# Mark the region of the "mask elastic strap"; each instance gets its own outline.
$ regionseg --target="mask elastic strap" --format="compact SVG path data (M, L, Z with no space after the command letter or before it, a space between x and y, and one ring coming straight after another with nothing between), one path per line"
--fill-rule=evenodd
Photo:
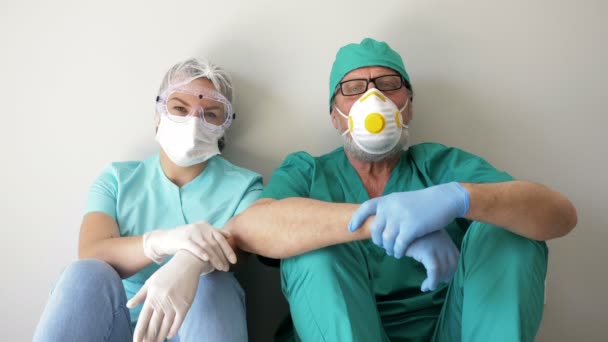
M343 113L335 104L334 107L339 114L343 117L348 120L348 116ZM346 130L340 135L344 136L349 133L350 129L350 128Z
M406 108L409 103L409 97L406 101L406 102L402 108L400 109L399 110L402 115L403 112ZM409 126L405 124L402 124L402 129L405 128L409 128Z

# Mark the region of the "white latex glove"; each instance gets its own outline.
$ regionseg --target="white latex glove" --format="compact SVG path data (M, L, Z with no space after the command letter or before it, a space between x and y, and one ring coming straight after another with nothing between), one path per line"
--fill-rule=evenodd
M230 233L222 229L217 229L205 222L200 222L192 224L186 225L171 229L161 229L143 234L143 244L144 254L159 265L168 255L174 255L178 250L183 249L187 250L199 258L203 261L209 261L215 269L223 271L228 271L229 267L229 262L233 264L236 263L236 255L226 240L230 237Z
M176 334L184 319L194 299L198 285L200 275L213 271L213 266L208 262L203 262L195 256L187 251L178 251L170 261L159 269L146 281L144 285L127 304L127 307L132 308L145 301L135 329L133 341L158 341L163 342L167 338L172 338Z

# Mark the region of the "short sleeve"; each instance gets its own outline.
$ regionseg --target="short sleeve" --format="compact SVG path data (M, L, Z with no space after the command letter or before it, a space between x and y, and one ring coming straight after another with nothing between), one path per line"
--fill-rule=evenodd
M310 194L311 181L314 170L314 158L305 152L298 152L288 156L281 165L272 175L269 182L261 193L261 198L282 199L292 197L304 197L308 198Z
M263 189L262 182L262 178L259 176L257 176L248 188L241 199L235 211L234 216L240 213L247 208L254 202L259 199Z
M424 144L418 153L424 153L424 157L416 159L425 161L423 167L426 173L434 184L441 184L453 181L461 182L480 183L499 182L510 181L514 179L512 176L505 172L497 169L484 159L465 151L455 148L446 147L439 144Z
M85 208L85 213L96 212L100 212L106 214L116 220L116 210L118 187L118 183L116 175L112 167L108 167L103 171L90 188Z

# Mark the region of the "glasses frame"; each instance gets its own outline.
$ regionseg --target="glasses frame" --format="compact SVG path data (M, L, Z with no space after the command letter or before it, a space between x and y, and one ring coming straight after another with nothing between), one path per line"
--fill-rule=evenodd
M388 75L384 75L372 78L365 79L365 78L352 79L340 82L337 86L335 94L337 94L338 88L343 96L355 96L360 95L364 93L368 90L370 82L374 82L374 84L378 90L383 91L390 91L397 90L403 88L405 84L405 80L402 75L396 74L392 74ZM400 80L399 87L392 89L382 89L378 88L376 81L384 77L392 77L394 76L398 76ZM355 81L365 81L366 83L365 88L360 92L353 94L348 94L348 95L344 93L343 84L348 83Z
M167 103L171 93L176 92L183 93L197 96L200 99L206 98L214 101L223 103L226 106L227 114L226 120L220 125L216 125L207 121L206 120L203 115L204 108L200 107L203 111L197 110L196 113L190 113L184 117L184 123L188 117L197 117L201 119L201 124L207 129L214 132L223 131L229 128L236 115L233 110L232 105L221 93L211 89L190 89L187 82L170 87L161 94L156 97L156 102L157 112L173 121L167 107Z

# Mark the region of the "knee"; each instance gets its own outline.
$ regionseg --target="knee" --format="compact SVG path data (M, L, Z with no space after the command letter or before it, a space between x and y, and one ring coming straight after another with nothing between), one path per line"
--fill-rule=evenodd
M526 238L499 227L484 223L474 222L465 236L463 244L463 249L475 249L476 258L487 261L492 260L495 267L510 267L519 269L521 271L529 270L546 272L548 253L546 242L533 240ZM480 253L484 255L477 255Z
M207 334L211 331L223 331L229 328L226 322L234 322L230 325L235 328L245 321L245 297L244 292L234 275L230 273L216 271L201 277L195 297L186 317L180 334L185 335ZM208 338L203 340L217 341L226 339ZM199 335L199 338L204 335Z
M203 302L215 302L217 301L222 302L236 298L244 302L244 292L238 281L232 273L215 271L200 278L199 285L197 291L196 298Z
M352 274L360 271L361 267L365 267L367 260L362 245L358 242L352 242L327 247L315 250L286 259L281 260L281 274L283 290L292 286L289 284L297 284L301 286L305 284L324 284L338 282L350 281Z
M281 260L281 271L284 276L302 273L307 273L311 272L316 273L332 273L338 260L337 246L330 246L305 253Z
M84 259L73 262L65 269L60 279L60 283L75 283L82 288L99 289L102 287L111 287L122 286L121 279L117 272L114 269L114 268L105 262L95 259Z

